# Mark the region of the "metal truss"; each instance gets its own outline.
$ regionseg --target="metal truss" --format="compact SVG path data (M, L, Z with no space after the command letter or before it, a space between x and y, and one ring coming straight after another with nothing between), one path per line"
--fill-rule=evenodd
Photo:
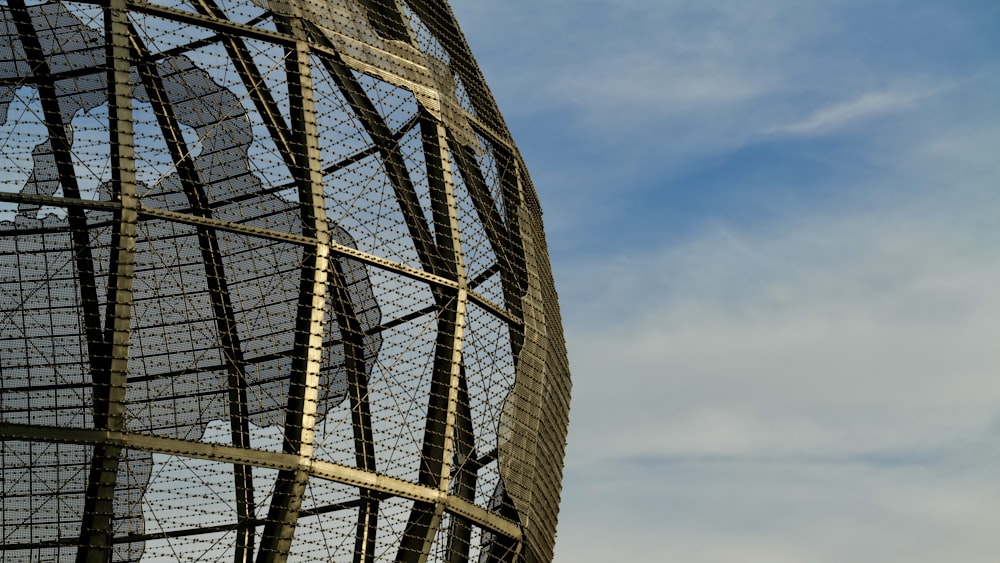
M0 129L8 135L0 165L0 439L3 479L0 559L95 562L216 560L253 561L535 562L552 560L570 391L569 374L538 202L514 143L453 16L443 0L86 0L37 4L8 0L0 8L0 106Z

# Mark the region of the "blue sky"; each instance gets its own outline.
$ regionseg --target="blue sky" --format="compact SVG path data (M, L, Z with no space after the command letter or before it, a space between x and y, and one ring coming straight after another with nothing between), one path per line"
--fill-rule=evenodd
M889 0L551 0L546 2L457 0L451 2L524 154L542 200L575 380L563 505L556 560L561 563L617 560L706 562L976 562L996 559L1000 543L1000 255L1000 4L991 1Z

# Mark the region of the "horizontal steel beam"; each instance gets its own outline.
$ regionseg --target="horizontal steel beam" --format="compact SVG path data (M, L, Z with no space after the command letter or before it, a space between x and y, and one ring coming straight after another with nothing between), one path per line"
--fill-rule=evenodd
M185 537L231 531L238 529L242 523L233 523L177 529L148 533L132 533L113 538L112 544L123 544L162 539ZM65 538L57 540L0 544L0 551L33 550L66 546L74 546L79 542L78 538ZM308 518L313 516L357 508L364 500L356 499L307 509L300 510L300 518ZM252 527L260 527L266 523L266 519L260 518L251 518L245 523ZM390 494L377 495L379 499L391 498Z
M0 441L14 440L89 445L113 445L152 453L223 462L229 464L244 464L279 470L305 470L316 478L366 489L406 499L442 505L447 512L463 517L486 530L520 541L522 537L519 525L470 502L453 496L436 488L424 486L390 476L371 473L355 468L315 459L310 463L301 463L299 455L268 451L244 449L221 444L197 442L126 432L115 432L103 430L0 423Z
M318 241L311 237L245 225L184 213L151 207L139 206L140 218L155 218L194 226L211 227L218 230L289 243L301 246L314 246ZM459 282L442 277L338 243L331 242L331 251L336 254L354 259L380 269L396 273L408 278L426 282L437 286L456 289L460 286ZM26 195L0 192L0 202L30 203L55 207L78 207L106 211L115 211L121 209L121 204L117 202L91 200L50 196ZM488 312L516 326L523 324L520 319L477 292L469 290L468 295L470 301L475 303Z

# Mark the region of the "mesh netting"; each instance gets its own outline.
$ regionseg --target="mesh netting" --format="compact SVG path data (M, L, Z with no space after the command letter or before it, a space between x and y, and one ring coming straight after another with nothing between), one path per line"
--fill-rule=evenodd
M537 201L513 142L447 5L438 0L192 0L29 3L9 0L0 5L0 449L2 456L2 561L547 561L552 556L569 397L568 373Z

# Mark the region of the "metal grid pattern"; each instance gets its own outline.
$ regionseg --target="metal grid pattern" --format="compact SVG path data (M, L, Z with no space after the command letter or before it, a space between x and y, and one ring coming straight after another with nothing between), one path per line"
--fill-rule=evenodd
M566 355L536 197L521 160L450 10L443 0L116 0L57 2L5 0L0 12L0 561L163 562L167 561L538 562L552 560L570 391Z

